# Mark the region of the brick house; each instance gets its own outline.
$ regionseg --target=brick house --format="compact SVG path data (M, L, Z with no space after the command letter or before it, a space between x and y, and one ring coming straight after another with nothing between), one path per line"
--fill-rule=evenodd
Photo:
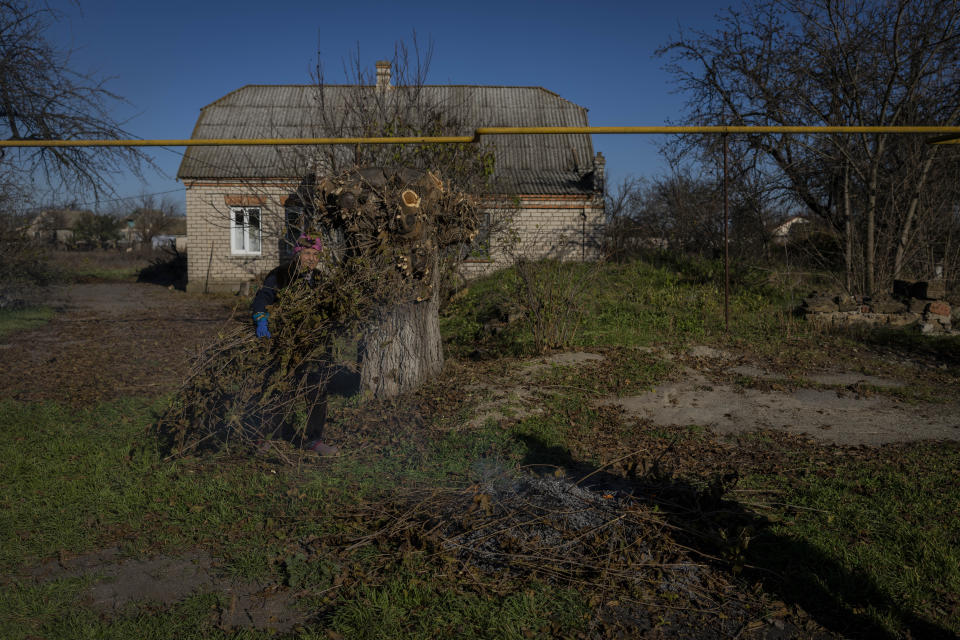
M92 211L86 210L64 209L48 209L40 212L31 222L27 229L28 236L40 242L62 248L74 245L74 230L77 224L84 215L92 215Z
M188 147L176 176L185 184L188 246L188 291L236 291L276 265L288 254L290 220L296 216L296 192L303 178L317 169L317 159L331 149L314 147L227 146L223 147ZM510 201L509 212L491 202L488 211L508 218L476 246L462 268L469 277L509 264L508 246L528 256L556 255L565 259L584 259L597 255L604 218L603 180L604 162L602 154L594 154L589 135L482 136L481 144L489 144L494 154L493 181L501 203ZM202 108L192 138L338 137L352 133L318 129L317 104L334 111L357 91L391 91L389 64L378 63L376 86L316 85L247 85ZM541 87L434 85L418 89L433 102L457 113L467 136L480 126L587 126L587 110Z

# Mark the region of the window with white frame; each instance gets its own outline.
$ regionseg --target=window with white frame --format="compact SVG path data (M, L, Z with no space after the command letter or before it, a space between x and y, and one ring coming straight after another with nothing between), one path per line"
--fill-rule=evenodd
M231 207L231 250L233 254L257 255L261 254L261 209L257 207Z

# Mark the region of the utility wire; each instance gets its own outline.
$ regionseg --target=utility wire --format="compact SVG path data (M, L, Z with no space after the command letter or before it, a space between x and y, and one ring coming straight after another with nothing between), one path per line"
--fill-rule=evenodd
M181 187L179 188L165 191L141 194L134 196L118 197L116 198L102 199L98 201L89 201L75 204L79 207L101 204L131 200L135 200L146 197L159 195L163 195L178 192L184 192L186 187Z

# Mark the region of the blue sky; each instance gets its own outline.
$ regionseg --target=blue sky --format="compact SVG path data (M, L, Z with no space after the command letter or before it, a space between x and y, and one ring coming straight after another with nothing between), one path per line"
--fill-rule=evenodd
M428 78L430 84L477 84L542 86L588 109L592 125L653 125L681 121L683 96L677 95L654 50L682 28L711 29L715 15L731 3L706 0L687 2L509 2L496 0L479 3L435 2L320 2L258 1L212 2L192 1L144 2L85 0L78 6L67 0L51 0L51 6L62 12L62 18L47 34L56 46L74 49L73 68L111 78L106 86L133 104L115 111L131 133L142 138L188 138L202 107L235 89L250 83L277 84L309 82L319 49L328 82L344 82L343 61L359 48L362 63L371 67L376 60L391 57L397 40L409 41L414 29L422 42L433 40L434 54ZM594 148L605 153L612 178L657 174L664 169L657 151L658 138L645 136L594 136ZM171 197L182 198L182 185L174 179L180 154L158 149L151 152L165 176L150 171L144 184L128 174L116 177L119 196L172 191Z

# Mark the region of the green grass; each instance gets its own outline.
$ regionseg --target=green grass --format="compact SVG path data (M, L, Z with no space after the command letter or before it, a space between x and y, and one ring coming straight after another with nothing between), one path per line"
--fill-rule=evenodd
M412 638L425 640L447 637L523 639L533 637L553 637L553 630L576 628L589 616L589 609L575 591L559 590L537 583L524 590L499 598L485 597L453 582L441 583L420 578L410 571L403 571L384 584L373 587L360 587L353 601L336 610L331 621L331 628L350 638Z
M677 271L638 261L604 264L599 270L593 265L572 263L562 266L572 280L587 279L589 285L584 288L582 322L569 347L624 347L658 345L681 346L692 343L727 341L732 336L745 341L772 343L798 335L809 335L811 330L803 321L796 318L784 302L794 294L787 290L773 288L744 276L732 284L730 301L730 333L725 332L723 286L711 277L718 265L711 262L696 262ZM441 328L453 353L462 355L476 349L478 337L486 340L495 352L513 355L532 352L533 339L528 324L521 320L504 327L493 337L485 336L484 325L505 315L506 311L524 307L522 296L517 292L518 278L512 268L472 283L465 294L447 306L441 317Z
M603 361L599 363L584 363L577 365L553 365L535 375L534 379L538 386L554 389L565 389L575 392L584 392L595 397L615 395L624 396L647 391L676 373L677 366L655 355L630 349L612 349L605 352Z
M217 598L216 594L203 593L188 597L165 611L138 610L134 604L110 620L87 608L76 606L83 588L92 582L92 578L68 578L37 585L31 582L15 581L0 593L0 636L13 640L42 637L101 640L138 638L162 640L173 637L191 639L233 636L215 627L215 608ZM265 632L255 637L270 637Z
M788 594L808 606L832 609L837 617L861 618L894 634L919 619L939 622L955 633L960 633L960 482L960 447L956 444L922 444L886 447L873 456L847 455L834 462L821 458L807 461L799 471L771 476L746 476L741 486L775 491L772 505L762 511L775 522L768 532L754 541L750 560L777 571L789 571ZM787 567L797 556L790 552L791 545L805 559Z
M57 271L59 279L68 282L112 281L131 281L136 279L140 271L146 267L159 255L149 250L130 252L111 250L90 250L88 251L53 251L49 255L51 266Z
M47 307L34 307L30 308L7 310L0 310L0 339L3 339L15 332L37 328L45 324L51 320L55 314L51 308Z
M221 571L237 579L275 582L300 591L305 603L324 609L322 594L341 570L356 576L373 570L363 554L341 561L297 553L300 541L330 535L349 538L367 533L376 522L341 517L401 486L417 486L471 477L478 459L489 454L502 455L509 449L509 435L495 428L450 433L409 447L398 446L390 456L368 455L331 461L320 468L298 469L264 464L256 458L218 455L209 460L189 459L165 462L154 448L147 430L162 401L127 399L78 412L53 404L0 403L0 461L0 568L8 575L60 554L74 555L119 544L126 554L138 556L162 553L175 554L200 546L222 559ZM439 578L427 580L400 564L341 588L334 617L304 630L301 637L326 637L318 628L338 629L347 637L424 637L455 629L466 637L522 637L524 630L544 628L574 611L575 594L540 585L501 600L464 592L447 565L431 570ZM0 634L4 637L122 637L142 626L141 637L202 637L219 635L210 609L217 597L201 595L155 614L137 607L109 623L78 603L82 592L93 578L38 583L25 579L7 584L0 600ZM380 631L367 625L377 619Z
M77 282L100 281L135 281L141 270L139 267L122 267L114 268L90 266L79 266L72 270L69 274L70 279Z
M0 445L0 484L2 488L0 530L4 542L0 548L0 566L8 570L59 552L80 553L126 537L131 530L139 533L127 543L131 550L174 547L192 542L215 541L218 533L249 534L284 505L283 481L274 474L252 473L248 464L230 464L202 474L186 462L163 463L155 452L140 446L151 437L145 432L158 405L155 401L129 399L78 412L53 404L22 404L11 401L0 402L0 429L6 435ZM258 504L250 521L238 529L238 514L247 511L251 503Z

